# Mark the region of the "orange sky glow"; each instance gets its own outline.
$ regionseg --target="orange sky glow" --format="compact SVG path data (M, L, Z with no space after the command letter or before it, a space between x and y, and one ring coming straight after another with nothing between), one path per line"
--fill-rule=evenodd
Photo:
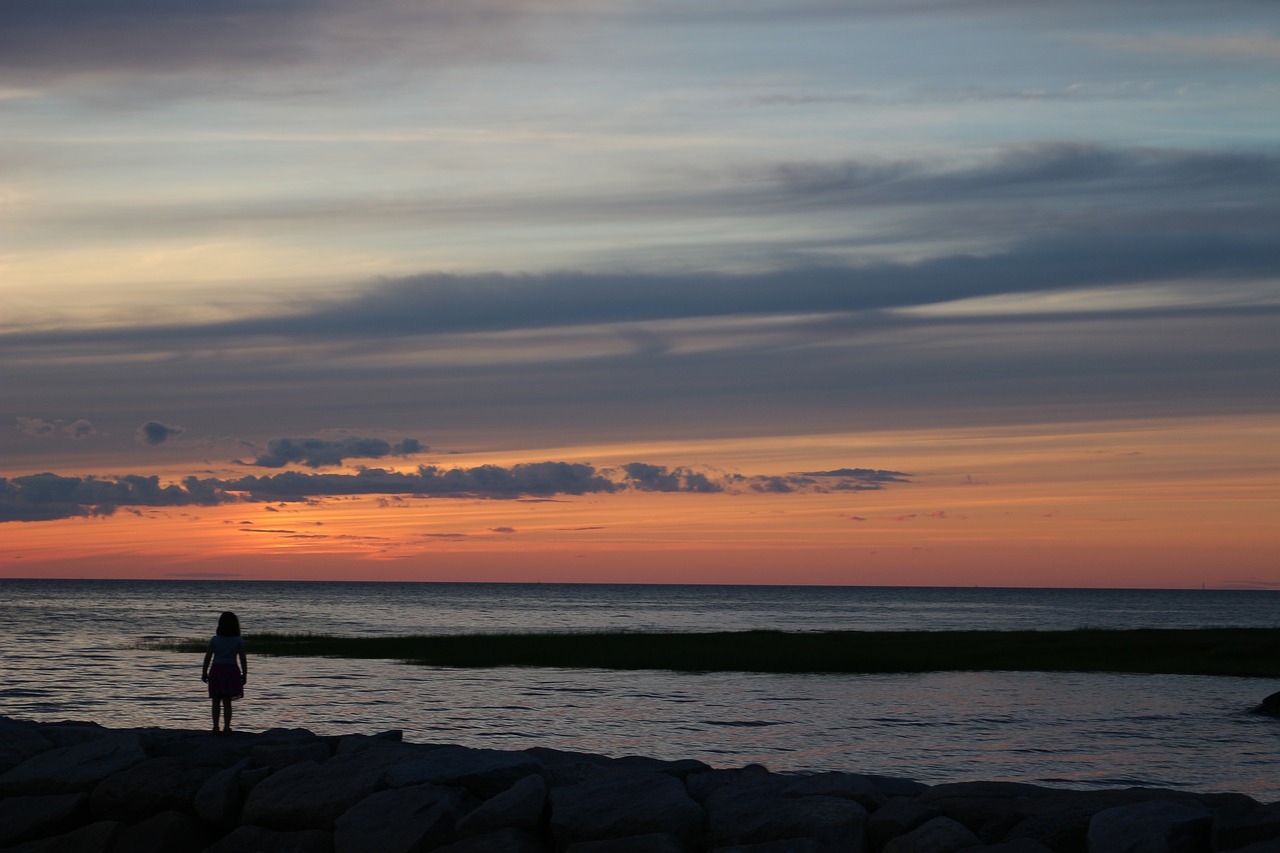
M0 577L197 578L324 580L1130 587L1273 587L1280 536L1271 522L1280 498L1276 467L1257 464L1273 454L1276 423L1269 418L1236 418L821 435L752 440L554 448L449 456L450 465L511 464L522 458L586 461L602 466L639 458L777 473L817 469L834 457L864 459L911 475L910 481L875 491L711 494L628 492L508 500L398 496L330 496L305 502L247 502L205 507L141 508L108 516L6 525Z

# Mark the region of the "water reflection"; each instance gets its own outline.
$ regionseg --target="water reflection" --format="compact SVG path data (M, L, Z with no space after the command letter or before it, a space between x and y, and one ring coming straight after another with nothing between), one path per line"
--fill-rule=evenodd
M759 761L776 770L846 770L913 777L929 783L979 778L1109 787L1138 784L1247 792L1263 800L1280 799L1274 768L1280 749L1280 723L1241 712L1275 687L1256 680L1202 677L1016 673L951 673L875 676L628 672L530 669L452 670L367 661L254 657L236 720L244 728L305 727L324 734L399 728L412 740L507 748L541 746L623 755L699 758L720 767ZM231 606L240 611L247 630L347 630L365 633L522 627L552 615L552 627L613 627L622 622L677 631L706 621L708 597L683 587L662 598L649 589L630 597L598 588L534 590L522 610L513 594L479 607L456 589L437 595L437 606L390 607L387 596L426 595L391 585L360 585L350 596L303 585L137 585L72 587L99 597L84 604L68 603L64 588L6 586L0 615L10 627L0 713L46 720L80 718L118 726L152 725L204 728L209 708L199 676L201 656L137 651L141 635L189 635L208 628L209 616ZM739 593L718 627L890 627L914 606L938 627L969 618L988 592L948 603L936 590L902 595L785 590ZM1080 618L1060 597L1010 598L1011 621ZM1098 603L1099 620L1130 607L1132 599L1120 596L1104 607L1100 596L1070 599ZM1165 614L1198 599L1173 596L1158 608ZM253 600L227 600L243 586L252 586ZM1237 606L1230 596L1218 600L1225 611Z

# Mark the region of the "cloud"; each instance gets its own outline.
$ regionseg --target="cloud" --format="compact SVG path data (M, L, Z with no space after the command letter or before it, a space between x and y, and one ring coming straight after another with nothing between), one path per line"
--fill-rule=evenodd
M686 493L733 492L745 489L754 492L792 493L813 486L813 480L801 477L727 475L719 477L686 469L631 463L620 470L599 469L584 463L548 462L450 469L422 465L414 472L364 469L353 474L311 474L294 471L229 479L186 477L180 484L161 484L157 476L63 477L52 472L0 480L0 521L39 521L59 518L106 516L126 507L176 507L190 505L214 505L246 501L301 501L330 496L392 496L549 500L563 495L610 494L626 490ZM293 533L286 530L246 529L245 532ZM906 475L897 473L868 470L868 474L892 473L902 483ZM514 532L513 529L495 529L495 532Z
M1198 54L1203 56L1242 61L1272 60L1280 62L1280 36L1263 30L1246 32L1220 33L1201 35L1191 35L1173 32L1163 32L1144 37L1107 36L1097 39L1101 44L1124 50L1165 55L1175 55Z
M180 426L170 426L154 420L145 423L137 429L135 436L138 441L154 447L166 443L169 438L184 432L184 428Z
M352 436L336 440L313 438L280 438L269 441L266 452L261 454L250 464L259 467L280 468L296 462L311 468L340 465L347 459L378 459L389 455L404 456L425 451L426 447L418 439L408 438L394 445L380 438L365 438Z
M97 431L91 422L86 419L78 419L63 427L63 431L73 440L85 440L96 435Z
M896 482L909 482L909 475L901 472L862 468L841 468L827 471L802 472L801 476L809 478L844 478L854 480L864 484L876 484Z
M62 518L106 516L123 507L166 507L196 505L214 505L237 499L223 491L218 484L189 477L180 484L161 484L157 476L128 475L114 478L80 477L66 477L48 472L8 479L0 478L0 521L38 521Z
M57 423L40 418L24 417L16 417L18 429L28 435L38 437L47 437L55 434L57 430Z
M70 423L66 423L60 420L49 420L41 418L26 417L18 416L16 420L16 429L28 435L42 438L53 437L60 434L74 441L84 440L95 436L97 432L92 423L86 419L78 419Z
M672 468L636 462L623 467L627 485L642 491L714 493L724 491L723 484L712 481L705 473L692 471L684 468Z
M344 78L367 76L370 69L436 68L532 57L529 34L532 22L553 7L549 3L475 0L461 5L443 0L367 0L357 7L335 0L221 0L213 4L186 0L51 0L8 4L0 34L0 67L12 81L48 85L57 83L104 86L141 77L153 79L159 89L176 87L183 92L207 95L221 88L242 95L256 91L328 91L340 86Z
M498 527L490 528L490 532L498 533L503 534L513 534L517 532L515 528L509 527Z

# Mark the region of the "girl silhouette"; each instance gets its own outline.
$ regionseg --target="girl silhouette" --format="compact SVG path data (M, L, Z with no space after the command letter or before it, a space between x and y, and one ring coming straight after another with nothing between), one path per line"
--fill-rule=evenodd
M221 706L223 717L222 732L231 732L232 700L243 697L243 687L247 679L247 663L244 640L241 635L238 617L232 612L228 611L221 614L215 635L211 639L202 666L202 680L208 684L208 691L212 704L212 727L214 733L219 733L219 707Z

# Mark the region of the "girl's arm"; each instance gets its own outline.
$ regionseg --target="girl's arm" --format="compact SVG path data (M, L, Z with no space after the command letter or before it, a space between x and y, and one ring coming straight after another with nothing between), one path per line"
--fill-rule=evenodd
M208 682L209 678L208 672L213 654L211 649L205 653L202 669L202 681Z
M247 659L246 654L242 646L238 654L239 659L242 683L247 683Z

